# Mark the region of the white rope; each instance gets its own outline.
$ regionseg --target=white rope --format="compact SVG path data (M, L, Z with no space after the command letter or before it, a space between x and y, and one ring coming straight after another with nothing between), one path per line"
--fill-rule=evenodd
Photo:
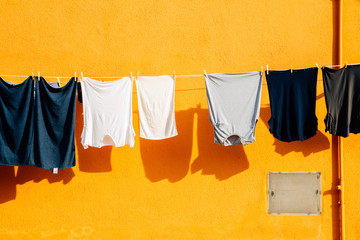
M328 68L335 67L343 67L346 65L344 64L342 65L336 65L324 66ZM355 63L351 64L346 64L347 66L352 65L359 65L360 63Z
M131 77L129 76L115 76L113 77L89 77L87 78L98 79L112 79L110 78L116 79L120 79L126 77ZM85 75L84 77L86 77Z
M328 68L337 67L342 67L346 65L333 65L329 66L323 66Z
M176 75L177 78L185 78L198 77L202 77L205 75L203 74L186 74L182 75ZM125 77L131 77L129 76L105 76L101 77L90 77L88 78L99 79L119 79ZM28 75L0 75L2 77L19 77L26 78L30 76ZM74 76L67 77L69 76L41 76L44 78L67 78L69 79L73 77ZM335 67L342 67L346 65L344 64L342 65L333 65L323 66L326 67L330 68ZM347 64L347 66L354 65L360 65L360 63L356 63L352 64ZM297 70L298 69L293 68L293 70ZM300 69L304 69L302 68L297 68ZM158 74L157 76L159 76ZM169 76L171 76L170 74Z
M22 77L26 78L30 76L28 75L0 75L0 77ZM69 79L73 77L59 76L61 77L55 76L41 76L44 78L69 78Z
M205 75L203 74L193 74L191 75L176 75L177 79L178 77L181 78L196 77L202 77Z
M181 78L196 77L201 77L205 75L201 74L190 74L188 75L176 75L177 79L178 77ZM129 76L117 76L115 77L90 77L88 78L97 79L113 78L115 78L113 79L119 78L117 79L125 77L131 77ZM170 75L168 76L172 76L174 75ZM150 75L145 75L148 76ZM160 75L155 75L158 76Z
M120 79L124 77L131 77L129 76L109 76L105 77L89 77L87 78L98 79ZM183 78L198 77L202 77L205 75L201 74L192 74L188 75L176 75L177 78ZM73 77L61 76L60 77L54 76L41 76L46 79L53 78L62 78L69 79ZM30 76L20 75L0 75L0 77L19 77L26 78ZM15 82L20 82L18 81L12 81Z

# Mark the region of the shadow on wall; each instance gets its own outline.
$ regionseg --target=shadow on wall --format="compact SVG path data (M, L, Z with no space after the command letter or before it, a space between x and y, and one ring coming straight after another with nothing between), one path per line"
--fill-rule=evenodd
M305 157L313 153L319 152L330 148L330 143L328 139L324 134L319 131L318 130L316 135L310 138L305 141L284 142L274 138L275 152L276 152L283 156L291 152L301 152ZM261 120L265 123L268 129L269 129L268 121L271 116L271 112L270 107L262 107L260 111L260 116Z
M191 174L200 171L202 175L214 175L217 180L225 180L249 168L249 163L243 145L224 146L214 143L214 134L213 127L209 120L209 113L208 109L196 108L197 122L197 132L199 155L194 161L191 166Z
M45 179L50 183L61 182L65 184L69 183L75 175L72 168L63 169L59 170L58 174L53 174L50 170L29 166L19 166L15 178L15 172L14 167L0 166L0 185L1 191L0 204L10 200L14 200L16 196L16 184L23 184L30 181L39 182ZM110 157L111 151L111 147L105 147L101 149L94 148L90 148L85 151L81 143L81 134L83 127L82 105L77 100L75 127L75 138L77 145L78 154L77 163L81 171L90 172L106 172L111 171Z
M8 201L13 200L16 198L16 185L15 172L15 168L11 166L4 166L0 165L0 204L4 203Z
M193 122L194 110L187 110L183 111L177 111L175 114L178 135L174 137L162 140L151 140L140 138L140 151L146 177L152 182L160 181L166 179L170 182L176 182L182 179L187 175L189 167L192 150L193 132Z
M79 170L83 172L95 173L98 172L109 172L112 170L111 163L111 154L112 148L111 146L107 146L100 148L89 147L86 151L81 143L81 136L83 129L84 122L83 115L83 105L77 101L75 123L75 138L78 155L77 158L77 165L79 166Z
M5 166L0 166L0 204L8 201L16 199L16 184L23 184L30 181L39 182L45 179L50 183L61 182L65 184L69 183L75 175L72 168L63 169L59 170L58 174L53 174L49 169L43 169L31 166L22 166L18 167L17 172L15 177L15 167ZM77 118L76 123L76 129L82 131L82 116L80 121L79 118L82 112L82 105L77 102L77 106L76 115Z
M4 203L11 200L15 200L16 196L16 184L23 184L29 181L39 182L45 179L50 183L61 182L61 181L65 184L69 183L75 175L71 168L59 170L59 174L53 174L49 169L43 169L31 166L22 166L18 167L17 173L15 178L15 167L9 166L4 166L0 165L0 204Z
M209 113L207 109L203 109L199 108L176 112L176 117L177 127L179 135L170 139L160 140L149 140L140 138L140 151L146 177L152 182L156 182L166 179L170 182L176 182L182 179L187 175L189 170L193 144L194 134L194 117L197 116L197 140L199 155L191 165L191 174L195 173L199 171L204 175L213 175L220 180L225 180L249 168L249 163L244 151L244 147L240 145L225 147L214 143L213 127L209 121Z
M36 167L30 166L19 166L18 169L16 176L16 183L19 184L23 184L30 181L39 182L45 179L50 183L63 182L61 183L66 184L70 182L75 175L72 169L72 168L63 169L59 169L58 174L54 174L48 169L44 169Z

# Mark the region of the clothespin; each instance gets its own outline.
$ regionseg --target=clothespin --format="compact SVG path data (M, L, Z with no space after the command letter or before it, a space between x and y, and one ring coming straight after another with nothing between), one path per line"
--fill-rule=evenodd
M174 70L173 72L174 76L173 74L173 79L176 80L176 75Z
M133 76L131 71L130 73L130 78L132 82L133 80Z
M38 78L40 82L40 72L38 70Z
M345 63L345 68L347 68L347 60Z
M267 75L269 74L269 70L268 65L266 65Z
M320 68L317 62L316 64L317 68L319 69Z
M263 74L263 66L261 66L261 77Z
M293 66L291 64L291 73L293 73Z
M83 81L83 72L81 72L81 81Z
M59 86L60 88L61 86L60 78L58 76L57 78Z
M35 81L35 79L34 72L31 72L33 80Z
M208 76L204 68L204 73L207 78L208 78Z
M141 72L138 72L137 75L137 81L139 78L139 73Z
M75 80L76 82L77 75L76 77L76 72L74 72Z

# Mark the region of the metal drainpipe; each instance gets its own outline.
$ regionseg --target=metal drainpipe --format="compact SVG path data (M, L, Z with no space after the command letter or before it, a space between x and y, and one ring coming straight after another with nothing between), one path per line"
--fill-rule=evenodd
M339 175L339 182L340 182L338 186L339 194L340 202L339 200L340 207L339 211L340 221L340 226L341 240L345 240L345 211L344 192L344 173L343 168L344 170L343 161L343 139L340 137L338 137L338 155Z
M345 213L344 190L344 176L343 153L343 141L342 137L338 136L337 138L338 148L338 171L339 185L337 186L339 191L339 202L340 206L339 210L340 230L340 238L341 240L345 240ZM338 21L337 19L338 25L338 57L337 61L338 61L337 65L342 65L342 39L343 17L343 2L342 0L338 0Z

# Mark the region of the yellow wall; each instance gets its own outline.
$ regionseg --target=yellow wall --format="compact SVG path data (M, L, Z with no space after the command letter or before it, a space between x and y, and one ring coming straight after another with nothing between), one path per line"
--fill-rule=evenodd
M91 149L84 150L80 142L82 127L82 105L77 103L76 124L77 166L54 175L47 170L27 166L17 168L0 166L0 239L303 239L336 239L338 235L336 180L336 169L332 162L331 135L323 132L326 110L320 73L318 84L317 116L319 120L319 132L315 137L303 142L284 143L274 139L268 130L267 122L270 117L268 91L264 80L260 116L256 131L256 142L247 146L222 147L213 143L213 131L209 123L204 78L177 78L176 83L176 117L179 136L167 140L151 141L139 138L137 102L135 88L133 100L133 122L136 134L134 147ZM59 1L2 0L1 4L0 39L0 74L28 74L39 71L45 76L70 76L83 71L86 76L122 76L139 71L144 75L179 74L200 74L204 68L209 72L239 72L259 70L268 63L271 69L298 68L331 64L333 60L334 2L326 0L221 1L185 0ZM318 216L276 216L267 214L266 179L268 171L320 171L322 175L322 214ZM356 161L359 151L355 135L345 140L346 181L349 216L347 230L350 240L360 236L357 226L359 215L357 174L353 169L360 169ZM351 29L346 27L344 38L352 42L346 52L349 63L360 61L351 45L359 46L359 26L356 21ZM354 7L359 8L359 1L348 1L344 9L358 19L360 14L353 12ZM344 22L353 22L348 16ZM4 78L15 81L20 79Z

